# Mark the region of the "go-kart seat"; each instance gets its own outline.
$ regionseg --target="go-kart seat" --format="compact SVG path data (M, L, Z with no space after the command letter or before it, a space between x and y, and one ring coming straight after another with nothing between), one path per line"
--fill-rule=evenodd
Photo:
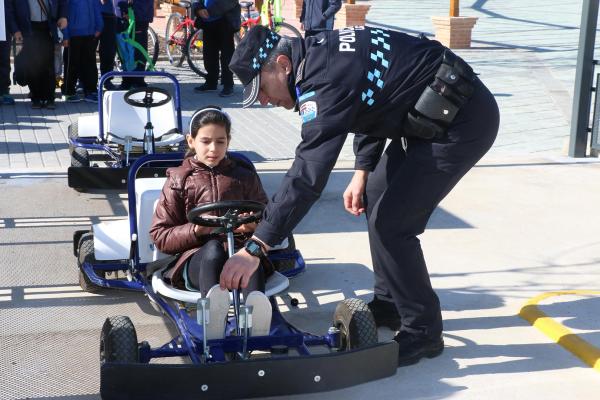
M165 182L167 178L138 178L135 183L136 209L138 239L138 247L140 262L147 263L167 257L167 255L159 251L151 240L149 233L155 209ZM113 260L128 259L130 238L129 220L123 220L102 222L93 226L95 256L97 260ZM162 280L162 271L156 271L152 277L152 285L155 292L170 298L187 303L196 303L201 297L200 293L177 289ZM276 272L266 281L266 296L274 295L286 289L289 285L289 279L280 273ZM275 248L287 248L287 239Z
M147 121L147 113L146 109L129 105L124 101L124 94L128 91L106 91L103 95L103 128L106 141L124 145L128 141L127 137L131 137L131 142L134 147L143 147L144 128ZM159 147L173 145L184 140L184 135L178 131L175 107L172 99L162 106L151 108L150 112L155 138L155 146ZM78 137L99 137L99 115L90 115L78 117Z

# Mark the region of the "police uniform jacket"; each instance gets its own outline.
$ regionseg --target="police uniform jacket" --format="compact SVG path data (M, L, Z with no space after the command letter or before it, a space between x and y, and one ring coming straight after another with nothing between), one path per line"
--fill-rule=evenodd
M305 215L321 193L349 132L355 133L354 148L356 156L356 169L373 170L381 155L387 139L396 139L404 135L403 124L406 116L428 84L432 82L442 60L445 48L438 42L411 36L401 33L366 27L356 27L323 32L302 42L298 39L293 46L292 56L293 68L296 75L295 88L298 109L302 120L301 141L296 150L295 160L283 180L279 189L265 210L263 221L258 225L255 235L271 246L280 243Z

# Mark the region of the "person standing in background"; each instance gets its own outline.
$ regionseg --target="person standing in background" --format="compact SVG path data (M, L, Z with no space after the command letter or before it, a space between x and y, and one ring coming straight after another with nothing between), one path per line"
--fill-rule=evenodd
M103 27L100 4L97 0L69 0L69 17L71 24L63 31L64 37L63 46L69 49L65 54L65 101L72 102L82 101L75 91L78 78L81 82L84 90L84 101L93 103L97 103L97 86L98 72L96 64L96 40L101 34Z
M301 27L305 32L305 38L312 36L322 31L333 30L335 14L341 9L341 0L304 0L302 6L302 10L300 18Z
M37 109L44 107L51 109L55 109L55 82L54 53L54 44L59 41L58 30L67 28L68 0L17 0L13 1L14 9L14 16L24 38L23 49L28 55L28 68L29 86L32 108Z
M230 62L235 48L234 41L234 33L240 29L241 23L241 6L236 2L231 9L225 10L222 5L218 5L223 13L216 12L217 0L201 0L195 4L195 13L196 17L195 27L203 30L203 54L204 64L207 74L205 83L193 89L197 92L217 91L219 75L220 71L223 88L219 95L223 97L228 97L233 95L234 82L232 73L228 66Z
M99 39L100 72L101 76L114 70L114 63L117 51L116 42L116 15L113 0L99 0L101 4L101 12L103 23L103 29ZM115 89L114 85L109 79L104 85L106 89L111 90Z
M6 36L4 41L0 41L0 105L14 105L16 100L9 94L10 86L10 74L11 70L10 61L10 52L13 35L17 41L22 41L22 35L13 16L14 0L4 0L4 15L5 23L4 27Z

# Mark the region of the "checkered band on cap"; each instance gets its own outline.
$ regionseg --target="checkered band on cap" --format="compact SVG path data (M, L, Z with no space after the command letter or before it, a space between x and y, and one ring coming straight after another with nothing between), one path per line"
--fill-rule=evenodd
M259 70L262 64L266 61L267 57L270 52L274 47L274 45L282 38L277 33L270 31L267 37L261 46L258 50L257 54L253 57L251 63L251 67L255 70Z

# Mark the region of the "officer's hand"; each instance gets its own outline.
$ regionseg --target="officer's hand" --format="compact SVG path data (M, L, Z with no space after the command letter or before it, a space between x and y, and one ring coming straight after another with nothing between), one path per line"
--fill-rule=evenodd
M198 12L198 14L201 18L206 19L210 18L209 17L209 14L207 10L205 9L200 9Z
M359 217L365 210L364 208L363 197L369 172L361 170L356 170L354 176L343 194L344 206L347 212Z
M62 30L63 29L67 28L68 24L67 18L62 17L64 18L58 18L57 24L58 28Z
M231 289L247 288L250 278L257 269L260 261L258 257L250 255L245 249L241 249L226 261L220 276L220 287L223 289Z

